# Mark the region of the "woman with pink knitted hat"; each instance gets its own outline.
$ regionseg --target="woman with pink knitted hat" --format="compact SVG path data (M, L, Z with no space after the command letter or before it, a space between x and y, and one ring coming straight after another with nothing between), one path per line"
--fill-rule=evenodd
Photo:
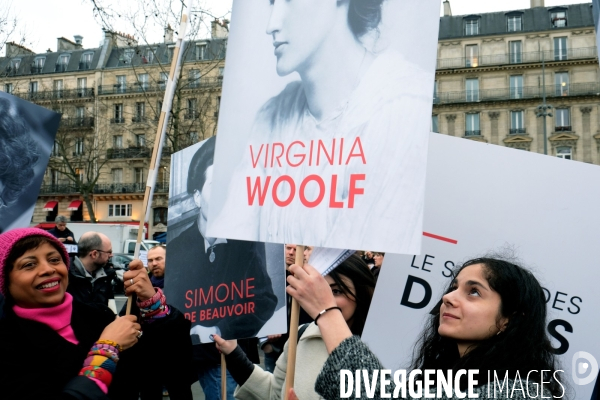
M78 303L67 293L69 258L65 248L57 239L43 230L32 228L14 229L0 235L0 292L5 298L4 315L0 321L0 390L3 399L66 399L97 400L131 398L120 391L128 386L135 386L137 376L134 372L148 366L145 359L139 359L139 351L122 352L137 344L143 331L151 335L153 330L172 329L184 319L180 312L167 306L163 292L152 287L139 260L131 263L127 278L130 282L129 294L137 293L137 305L142 316L140 325L135 314L116 318L107 307Z

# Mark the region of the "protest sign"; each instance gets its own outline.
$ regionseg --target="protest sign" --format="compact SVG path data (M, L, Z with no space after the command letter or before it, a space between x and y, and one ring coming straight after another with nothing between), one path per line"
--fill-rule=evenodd
M214 203L210 195L218 184L213 179L213 159L215 136L172 155L168 221L165 287L169 302L179 309L192 323L192 333L199 336L201 342L211 342L209 335L216 332L226 339L254 337L259 333L263 335L282 333L286 331L285 273L283 246L279 244L270 244L208 237L206 233L206 215Z
M209 214L208 232L211 236L269 242L302 244L333 248L377 248L383 251L419 252L422 232L422 210L429 125L432 103L440 1L434 0L417 2L397 1L378 1L326 2L311 0L302 2L251 0L234 0L218 129L219 138L215 158L215 179L222 184L213 188L214 205Z
M600 215L596 210L600 193L600 167L592 165L435 134L431 134L426 193L424 230L432 234L423 239L423 250L420 256L386 254L362 338L378 356L386 368L405 368L409 366L413 349L429 313L437 304L450 281L451 271L462 262L509 246L544 286L548 313L548 333L565 373L560 377L567 379L578 399L589 399L598 373L597 362L579 352L587 352L593 358L600 360L597 317L600 301L596 284L600 279L599 259Z
M48 162L60 120L60 115L47 109L0 91L0 233L16 228L29 226L42 181Z

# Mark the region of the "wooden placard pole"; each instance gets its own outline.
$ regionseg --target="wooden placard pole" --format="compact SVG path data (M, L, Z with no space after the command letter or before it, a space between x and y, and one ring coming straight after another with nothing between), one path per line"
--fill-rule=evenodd
M163 105L160 113L157 130L152 155L148 172L148 177L144 197L142 210L134 255L134 259L139 259L139 255L144 232L144 226L148 219L152 202L153 195L161 159L164 140L167 128L174 95L181 66L183 51L182 51L189 18L189 12L192 8L194 0L191 0L188 8L184 5L181 19L179 33L175 46L165 93L163 100ZM126 314L129 315L131 311L132 297L130 294L127 301Z
M227 382L226 375L227 371L226 366L226 361L225 356L222 352L221 355L221 399L223 400L227 400Z
M299 312L300 307L296 299L292 298L291 307L291 311L289 331L288 350L287 370L286 377L286 384L284 396L284 400L288 400L290 388L293 388L295 372L296 354L298 338ZM296 245L296 251L295 264L302 266L304 262L304 245Z

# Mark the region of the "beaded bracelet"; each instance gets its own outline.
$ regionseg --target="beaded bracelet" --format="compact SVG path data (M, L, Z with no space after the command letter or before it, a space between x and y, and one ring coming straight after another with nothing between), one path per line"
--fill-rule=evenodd
M95 342L95 345L102 345L102 344L111 346L115 348L116 348L117 351L121 351L121 348L119 344L111 340L102 339Z
M114 373L116 369L116 363L111 359L104 356L98 355L93 355L87 357L84 362L84 367L92 366L99 367L105 369L111 373Z
M137 301L137 304L139 308L146 308L160 300L164 295L161 289L159 288L155 288L156 292L152 297L144 301Z
M118 353L116 353L110 350L102 349L97 349L93 347L88 353L87 355L88 357L93 356L102 356L110 359L114 362L117 363L119 360Z

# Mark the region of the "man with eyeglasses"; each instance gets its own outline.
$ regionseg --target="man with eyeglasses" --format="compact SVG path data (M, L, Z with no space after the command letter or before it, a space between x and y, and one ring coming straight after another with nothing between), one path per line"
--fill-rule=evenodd
M89 304L92 303L100 303L107 306L109 299L114 299L112 283L116 272L109 265L109 261L112 254L112 245L110 240L105 234L94 232L86 232L81 236L78 246L78 256L74 258L72 265L69 271L69 284L67 290L73 297L77 301Z

